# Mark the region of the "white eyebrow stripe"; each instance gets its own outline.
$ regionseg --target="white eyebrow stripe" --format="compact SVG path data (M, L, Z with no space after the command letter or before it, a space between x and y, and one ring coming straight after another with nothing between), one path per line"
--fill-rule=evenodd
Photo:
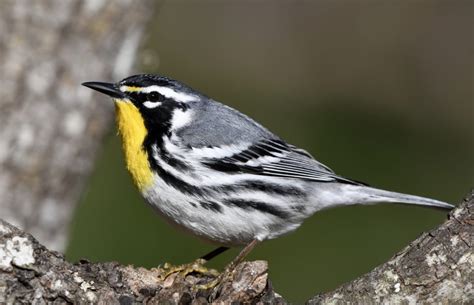
M155 102L147 101L143 103L144 106L151 109L155 108L161 105L163 103L159 102Z
M155 91L168 98L171 98L179 102L183 102L184 103L188 102L195 101L198 99L196 96L180 92L177 92L171 88L154 85L144 88L142 92L147 93L153 92Z
M155 85L150 86L138 89L134 87L131 88L135 88L132 91L143 93L146 93L157 92L167 98L170 98L175 100L179 102L183 102L184 103L198 100L199 98L197 96L180 92L178 92L168 87L161 86ZM128 86L122 86L120 89L125 92L130 90L126 87Z

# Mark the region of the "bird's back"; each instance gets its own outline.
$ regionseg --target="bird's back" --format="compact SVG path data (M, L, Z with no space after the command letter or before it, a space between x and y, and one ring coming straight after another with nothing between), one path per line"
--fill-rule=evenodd
M193 147L201 147L206 146L213 147L246 142L247 143L253 143L267 139L277 139L278 137L262 126L247 116L232 108L212 100L194 102L189 104L192 117L192 123L177 131L177 135L181 138L183 142Z

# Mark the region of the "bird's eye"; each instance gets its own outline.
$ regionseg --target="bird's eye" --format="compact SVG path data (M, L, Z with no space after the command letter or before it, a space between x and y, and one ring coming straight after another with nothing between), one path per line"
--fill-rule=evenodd
M147 96L148 100L151 101L159 101L161 102L163 97L157 92L150 92Z

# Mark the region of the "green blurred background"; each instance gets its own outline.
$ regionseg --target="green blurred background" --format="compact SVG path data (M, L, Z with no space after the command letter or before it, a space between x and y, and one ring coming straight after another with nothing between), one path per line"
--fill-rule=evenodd
M168 1L160 2L145 39L137 72L155 72L173 77L251 116L291 143L306 149L341 175L366 182L377 187L436 198L457 204L474 184L473 73L473 1L392 1L381 3L374 1ZM248 258L269 260L271 279L276 290L292 302L300 303L316 293L333 288L366 272L389 258L421 233L434 227L446 218L446 212L407 206L381 205L366 207L348 207L323 211L310 218L296 233L262 244ZM107 140L88 188L78 209L72 229L67 256L71 262L83 257L96 261L112 261L149 267L168 262L176 264L189 262L214 248L167 225L145 205L135 189L125 168L119 140L114 129ZM239 252L234 248L210 263L210 267L221 268ZM98 102L110 102L105 98L97 96Z

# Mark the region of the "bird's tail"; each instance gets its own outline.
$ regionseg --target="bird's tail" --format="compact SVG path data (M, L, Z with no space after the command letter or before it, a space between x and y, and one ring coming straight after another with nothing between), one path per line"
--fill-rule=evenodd
M419 196L412 195L388 191L360 185L349 185L341 185L340 191L342 192L339 204L335 205L368 204L384 203L385 202L389 203L410 204L442 209L453 209L454 206L445 202Z

